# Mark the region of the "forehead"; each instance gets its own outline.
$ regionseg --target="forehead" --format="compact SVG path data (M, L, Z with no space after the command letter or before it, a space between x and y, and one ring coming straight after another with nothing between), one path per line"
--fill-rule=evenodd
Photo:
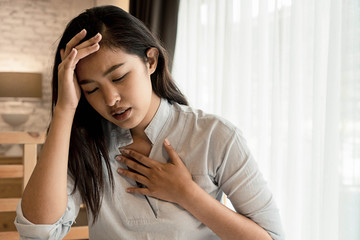
M130 65L136 66L142 62L138 56L131 54L126 53L125 51L119 48L115 49L102 46L97 52L91 54L80 60L77 64L76 68L76 72L79 78L89 78L95 75L102 74L106 72L110 68L115 65L121 64L129 66Z

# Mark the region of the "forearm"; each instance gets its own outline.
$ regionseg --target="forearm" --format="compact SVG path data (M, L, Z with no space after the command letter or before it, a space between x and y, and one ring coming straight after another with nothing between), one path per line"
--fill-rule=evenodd
M22 198L22 208L24 216L30 221L37 224L51 224L57 221L63 214L66 208L67 202L67 173L69 146L71 129L74 115L71 111L63 111L59 109L55 109L53 118L46 141L42 150L39 160L27 185Z
M184 208L192 214L193 216L206 225L218 236L222 239L227 239L258 240L270 240L272 239L266 231L250 219L229 209L214 198L201 188L195 183L187 189L187 193L178 204Z

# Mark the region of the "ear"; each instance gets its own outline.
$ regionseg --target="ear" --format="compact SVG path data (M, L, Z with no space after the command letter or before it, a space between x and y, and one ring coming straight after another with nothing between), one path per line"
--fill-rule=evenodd
M148 49L146 54L147 56L147 64L148 70L150 75L155 72L155 71L157 67L159 51L157 48L151 47L153 48Z

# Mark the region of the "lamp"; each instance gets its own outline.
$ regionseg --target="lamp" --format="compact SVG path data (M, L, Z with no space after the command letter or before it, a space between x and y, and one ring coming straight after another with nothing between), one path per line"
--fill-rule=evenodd
M42 96L42 75L39 73L15 72L0 72L0 98L21 98L29 100L40 100Z
M2 118L6 123L15 128L25 123L28 119L30 115L34 110L33 104L28 103L39 101L42 97L42 75L39 73L17 72L0 72L0 101L4 103L5 108L3 110L1 114Z

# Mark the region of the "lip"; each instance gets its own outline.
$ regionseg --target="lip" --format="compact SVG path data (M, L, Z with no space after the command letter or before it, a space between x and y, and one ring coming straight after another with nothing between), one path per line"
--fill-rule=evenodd
M132 108L130 107L128 108L118 108L112 111L111 113L114 118L119 121L123 121L129 118L130 114L131 114Z
M122 107L118 107L120 108L116 108L111 111L111 115L120 114L121 112L126 110L130 108Z

